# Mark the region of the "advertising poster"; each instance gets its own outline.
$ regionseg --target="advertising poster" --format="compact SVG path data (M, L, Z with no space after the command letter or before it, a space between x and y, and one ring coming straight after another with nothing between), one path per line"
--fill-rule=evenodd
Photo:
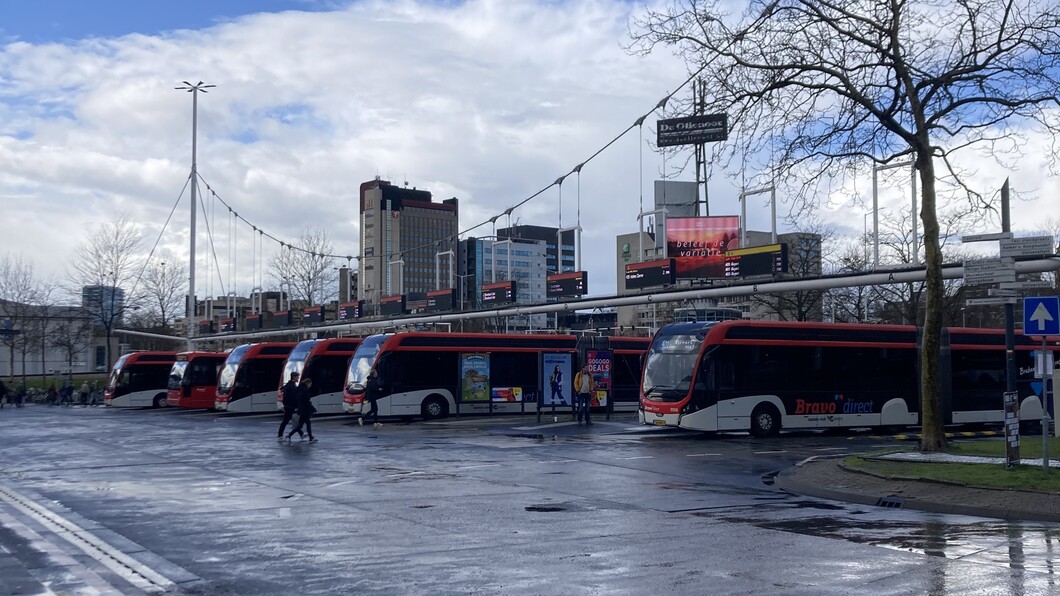
M483 401L488 402L490 398L489 367L489 353L468 353L461 355L461 401Z
M666 228L667 256L676 259L676 275L677 279L700 278L720 278L725 276L725 254L727 250L739 248L739 216L710 216L706 217L668 218L665 223Z
M572 354L566 353L543 353L542 358L542 385L543 393L541 403L545 405L572 405Z
M523 392L521 387L495 387L491 389L492 402L519 402L523 401Z
M598 350L590 349L585 352L595 386L595 391L591 398L590 406L606 406L610 397L612 373L612 352L608 350Z

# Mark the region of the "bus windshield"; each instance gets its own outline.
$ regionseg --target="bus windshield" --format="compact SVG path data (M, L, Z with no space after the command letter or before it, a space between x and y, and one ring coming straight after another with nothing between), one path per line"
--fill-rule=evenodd
M119 380L121 377L122 369L129 355L127 354L118 359L113 368L106 387L106 391L113 391L119 384Z
M321 340L312 339L314 340L306 340L298 343L288 356L281 376L280 383L282 384L289 380L292 373L302 374L308 356L315 344Z
M230 392L234 385L238 368L245 354L253 344L246 344L233 349L227 358L224 367L221 372L218 381L217 389L218 393L226 394Z
M167 388L173 390L180 389L181 383L183 379L188 362L183 360L181 360L174 363L170 371L168 384Z
M365 381L383 344L390 334L383 334L367 337L359 346L351 359L347 375L347 389L353 389L357 386L363 387Z
M647 354L641 391L644 396L661 401L678 401L688 393L702 342L702 336L680 334L656 337Z

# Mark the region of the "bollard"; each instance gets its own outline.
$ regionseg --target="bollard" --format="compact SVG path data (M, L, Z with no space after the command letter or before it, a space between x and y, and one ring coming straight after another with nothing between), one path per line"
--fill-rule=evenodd
M1042 428L1043 454L1043 473L1048 474L1050 466L1049 459L1049 435L1050 417L1047 409L1043 408L1043 415L1041 424Z

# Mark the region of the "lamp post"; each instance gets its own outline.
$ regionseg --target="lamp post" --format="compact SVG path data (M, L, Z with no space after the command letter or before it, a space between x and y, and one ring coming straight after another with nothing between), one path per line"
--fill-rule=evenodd
M196 160L197 142L197 93L207 93L206 89L215 87L215 85L206 85L201 81L195 84L182 80L183 86L175 87L176 90L185 90L193 95L192 144L190 211L190 227L189 284L188 303L187 348L190 352L193 348L191 339L195 334L195 266L196 220L197 199L196 195L197 179L197 164Z
M890 164L878 165L873 167L872 195L873 205L874 235L874 269L879 268L879 232L878 209L878 172L908 166L913 166L911 177L912 191L912 240L913 244L912 257L912 262L914 266L919 266L919 247L918 242L916 198L916 171L914 162L911 160Z

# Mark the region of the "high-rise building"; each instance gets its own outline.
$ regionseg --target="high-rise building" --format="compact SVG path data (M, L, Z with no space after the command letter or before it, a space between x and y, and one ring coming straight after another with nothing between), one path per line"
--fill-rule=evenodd
M422 298L429 291L435 289L437 254L449 251L455 254L458 229L458 200L454 198L434 203L430 191L391 185L388 181L377 179L360 184L360 200L361 248L358 278L358 297L377 304L382 296L405 294ZM447 272L449 256L442 256L442 269Z
M546 266L548 274L575 271L576 262L575 233L572 229L563 232L561 245L557 246L558 234L558 228L545 226L529 225L516 225L510 227L497 230L497 236L499 240L519 238L523 239L544 241L546 251Z
M82 287L82 307L90 313L95 324L101 324L104 320L116 323L122 322L124 307L124 290L118 287L99 285L92 285Z
M481 286L495 281L516 280L516 302L522 304L541 304L546 302L546 241L516 238L494 244L493 240L472 237L460 241L458 294L464 308L477 308L481 306ZM549 317L543 314L511 319L510 323L515 329L544 328L548 323Z

